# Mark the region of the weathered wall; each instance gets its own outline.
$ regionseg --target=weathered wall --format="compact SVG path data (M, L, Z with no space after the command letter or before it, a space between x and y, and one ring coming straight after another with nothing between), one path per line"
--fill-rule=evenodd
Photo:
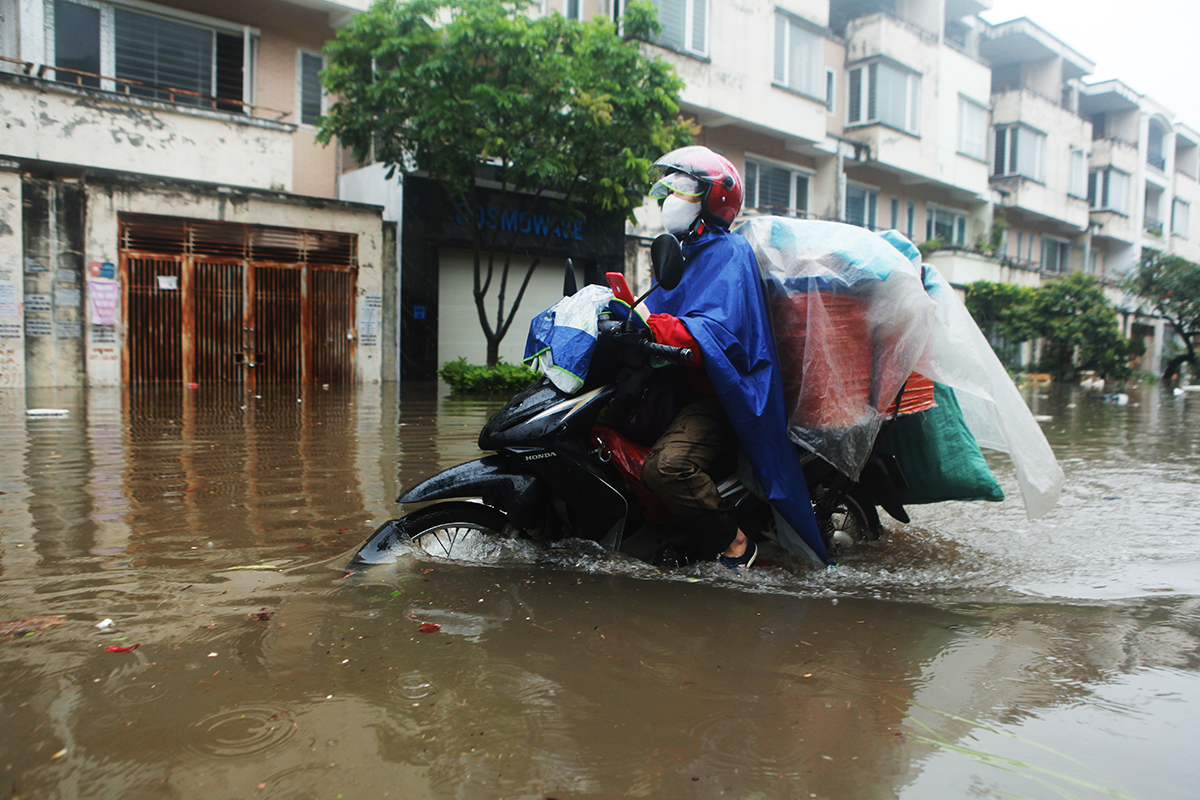
M0 157L40 161L281 191L292 190L293 152L292 125L141 100L109 100L84 91L7 77L0 82Z
M0 387L22 387L25 379L25 359L22 309L24 298L24 286L22 278L22 252L23 232L20 176L11 162L0 162Z
M118 215L123 212L153 214L240 223L336 231L358 236L358 265L356 318L358 325L355 371L359 383L380 382L385 348L395 346L386 340L380 327L385 269L394 268L383 255L383 231L379 208L326 201L310 203L280 195L220 191L184 190L177 186L129 186L117 184L96 184L87 186L87 216L85 250L85 263L118 263ZM93 386L121 384L120 331L117 343L108 342L108 333L89 323L87 327L86 382Z
M62 387L79 385L83 367L83 237L86 213L84 191L78 183L24 178L22 189L23 215L24 328L26 360L25 385L29 387Z

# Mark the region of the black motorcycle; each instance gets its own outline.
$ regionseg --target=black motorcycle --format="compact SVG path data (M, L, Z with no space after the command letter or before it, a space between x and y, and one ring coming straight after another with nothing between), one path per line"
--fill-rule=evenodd
M597 419L616 397L637 398L657 361L688 362L692 352L649 341L635 333L630 320L603 319L587 381L577 394L567 394L543 377L514 397L483 426L478 447L495 453L447 469L406 490L396 500L401 504L432 503L381 525L355 553L351 568L395 560L395 550L406 545L440 558L468 558L481 537L521 537L548 543L571 537L594 540L605 547L665 568L695 561L699 555L689 551L687 528L647 512L644 493L640 498L634 470L620 470L612 457L613 431L596 431ZM831 554L861 541L878 539L883 529L875 505L907 523L908 517L894 496L903 479L894 463L873 457L857 481L852 481L822 459L805 452L802 457L807 486L827 552ZM778 541L772 508L755 494L751 470L739 469L718 482L719 491L734 514L739 528L757 541ZM678 242L667 233L654 242L652 257L657 286L675 287L683 275ZM646 296L634 301L620 274L609 275L616 296L636 307ZM574 272L568 267L564 295L574 293Z

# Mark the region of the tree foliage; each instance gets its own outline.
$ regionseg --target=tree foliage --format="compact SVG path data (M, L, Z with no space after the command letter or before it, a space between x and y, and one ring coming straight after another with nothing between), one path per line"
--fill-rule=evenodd
M518 196L548 205L559 219L578 219L585 212L618 224L641 204L650 166L658 155L690 141L691 127L679 119L679 93L683 85L668 63L644 56L638 40L658 31L654 8L645 2L631 3L624 12L622 36L607 20L575 21L554 13L530 17L528 0L381 0L342 29L325 50L329 60L321 79L336 99L321 122L320 141L337 139L361 161L375 160L389 166L388 175L419 172L441 185L449 214L459 207L476 208L479 182L484 176L499 187L501 211L517 207ZM526 287L554 231L547 231L511 302L506 302L516 236L469 213L461 216L471 227L475 253L475 298L479 319L488 341L488 365L496 364L499 343L511 324Z
M1174 358L1164 367L1163 380L1169 380L1185 362L1198 367L1193 337L1200 335L1200 266L1177 256L1147 249L1137 267L1121 284L1128 293L1141 299L1146 307L1166 320L1185 346L1185 351Z
M1072 273L1035 289L981 281L967 286L966 305L980 327L1010 345L1038 338L1045 338L1041 368L1053 372L1060 379L1072 379L1081 370L1093 370L1108 378L1125 379L1130 373L1128 359L1131 352L1130 345L1120 332L1116 312L1096 279L1081 273Z

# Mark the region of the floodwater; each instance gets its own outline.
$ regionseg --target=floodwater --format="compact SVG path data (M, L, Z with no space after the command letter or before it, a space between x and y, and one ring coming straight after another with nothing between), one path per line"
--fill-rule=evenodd
M26 798L827 798L834 800L978 798L1196 798L1200 779L1200 395L1146 387L1119 407L1077 390L1040 390L1028 396L1067 474L1063 500L1049 518L1030 523L1016 498L997 504L947 504L914 509L914 521L825 571L781 562L733 579L704 567L665 576L578 544L545 551L515 549L495 564L468 566L409 558L348 576L345 566L355 546L391 515L400 486L476 454L476 431L496 405L439 398L436 386L264 391L261 398L207 389L154 392L35 390L0 395L0 796ZM1011 499L1018 490L1005 458L992 461ZM29 408L62 409L63 416L29 417Z

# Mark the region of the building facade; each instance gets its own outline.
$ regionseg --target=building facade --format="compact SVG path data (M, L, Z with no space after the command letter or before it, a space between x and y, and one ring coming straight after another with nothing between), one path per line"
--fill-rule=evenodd
M0 386L61 386L178 383L368 382L395 378L395 337L385 329L384 302L396 295L394 231L385 227L379 207L337 199L341 152L317 145L315 124L325 100L319 80L324 42L365 3L270 0L249 3L194 1L0 0L0 357Z
M452 219L427 220L418 184L387 180L381 164L352 164L338 148L317 145L315 124L326 101L319 82L322 45L369 0L0 0L0 385L98 385L155 381L368 381L431 376L440 364L461 356L481 362L485 346L466 292L464 241ZM785 0L733 3L716 0L655 0L664 31L644 52L670 62L683 79L682 108L699 126L698 141L726 155L744 175L747 192L743 216L783 214L901 231L919 245L953 285L985 280L1033 286L1075 269L1098 276L1122 305L1116 282L1150 247L1200 262L1200 135L1157 102L1118 81L1087 82L1095 64L1028 18L992 25L980 18L991 0ZM655 204L646 204L619 247L609 231L593 231L557 245L531 283L514 331L558 296L566 257L584 264L591 278L623 262L637 291L649 284L648 243L661 229ZM620 19L624 0L542 0L530 13ZM1128 313L1124 330L1151 343L1143 368L1155 370L1163 347L1163 324ZM518 361L523 335L508 336L501 355Z

